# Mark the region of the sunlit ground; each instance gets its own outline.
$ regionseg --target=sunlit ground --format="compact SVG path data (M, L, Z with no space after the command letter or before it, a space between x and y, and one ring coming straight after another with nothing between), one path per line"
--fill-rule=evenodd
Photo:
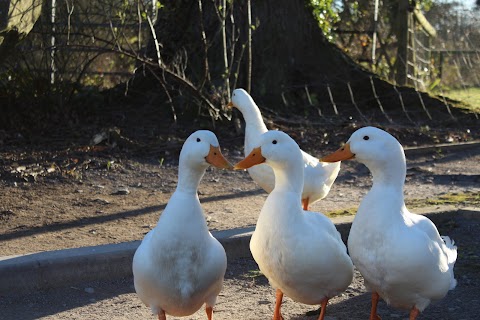
M475 110L476 112L480 112L480 88L469 88L467 89L463 89L453 90L445 92L444 93L446 96L452 99L460 101L466 104L472 108L472 110Z

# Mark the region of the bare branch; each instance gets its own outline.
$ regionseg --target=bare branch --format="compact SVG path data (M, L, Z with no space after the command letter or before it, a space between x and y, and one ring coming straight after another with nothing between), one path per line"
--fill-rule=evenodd
M208 58L208 47L206 35L203 20L203 15L202 0L198 0L198 5L200 16L200 21L201 35L203 44L204 52L204 74L202 82L200 86L201 90L204 86L206 81L211 81L209 69Z
M223 0L222 7L222 14L221 18L223 19L221 20L222 36L223 56L224 70L223 75L225 83L224 84L228 100L230 97L230 90L229 75L228 77L229 71L229 67L227 49L226 25L226 10L227 0Z
M150 27L151 32L154 42L156 50L157 58L158 61L157 62L159 67L162 68L163 66L163 65L160 52L160 47L153 24L149 16L147 14L147 20Z
M251 12L251 0L247 0L247 83L246 87L247 87L246 91L250 93L251 89L252 57L252 33Z

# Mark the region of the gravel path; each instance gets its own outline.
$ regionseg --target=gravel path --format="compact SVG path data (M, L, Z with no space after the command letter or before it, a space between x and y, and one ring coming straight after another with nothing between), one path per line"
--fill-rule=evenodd
M156 319L135 295L131 277L114 281L93 282L60 289L34 293L22 296L2 297L0 301L1 318L6 320L29 319ZM449 293L446 298L429 306L419 319L440 319L470 320L477 319L480 312L480 249L478 245L480 238L480 217L471 218L458 217L439 226L441 233L450 235L454 238L459 248L459 259L455 268L458 287ZM258 268L252 259L238 259L229 262L224 287L215 307L214 320L239 319L270 319L273 313L274 301L274 292L264 277L258 274ZM348 289L340 296L332 299L327 309L327 320L342 320L368 319L370 304L370 295L366 293L361 276L357 272L354 280ZM285 319L316 319L318 315L318 306L309 306L298 303L286 298L282 309ZM383 319L404 319L408 317L407 311L391 309L382 301L379 306L379 313ZM200 310L196 314L181 319L206 319L204 311Z
M88 228L68 225L68 219L61 228L48 223L35 227L35 219L15 221L24 228L17 229L12 221L37 208L26 206L22 209L18 199L15 207L15 197L34 199L45 185L11 186L9 182L4 182L4 192L0 197L3 213L12 205L14 215L9 221L8 214L2 215L1 225L2 249L7 254L47 250L78 244L79 238L84 239L87 245L141 239L143 235L158 220L158 211L166 202L175 184L176 167L166 167L159 171L157 166L146 164L136 166L129 162L124 162L125 171L111 172L107 175L88 173L80 187L85 190L95 189L97 193L88 194L88 199L95 197L113 199L111 205L90 203L85 212L100 211L97 216L105 215L123 206L136 210L134 204L143 200L142 205L153 209L144 214L126 215L119 220L93 219ZM155 319L134 293L131 278L114 281L93 282L60 289L37 292L26 295L0 297L0 319ZM430 199L453 193L468 193L476 195L480 194L480 146L459 152L437 151L408 156L408 173L405 191L407 199ZM440 226L441 233L452 236L459 248L459 259L455 268L459 286L443 300L429 307L419 319L477 319L480 312L480 226L478 218L466 218L460 216ZM224 229L254 225L260 208L266 196L264 192L258 189L245 172L221 172L209 169L202 183L200 196L211 229ZM229 262L224 289L219 297L215 312L214 319L270 319L274 304L274 292L264 277L258 275L255 262L246 258ZM368 170L354 161L342 163L342 170L328 197L312 206L312 210L324 212L355 207L371 185ZM370 296L364 290L362 278L358 274L349 289L339 297L332 299L327 311L327 319L368 319ZM88 191L71 196L78 185L50 183L48 193L44 190L42 203L53 204L56 200L56 206L49 210L43 207L38 214L39 219L62 207L62 199L66 200L64 211L73 199L85 198ZM302 305L287 299L283 308L285 319L316 319L318 307ZM149 177L161 174L163 188L156 182L145 182L130 194L122 196L109 196L119 184L132 184L141 177ZM383 319L402 319L407 317L407 312L391 309L381 302L379 312ZM207 319L201 310L194 315L183 319ZM240 159L241 154L230 154L232 161ZM456 202L452 207L461 207L466 204ZM83 211L82 204L72 208ZM114 223L117 229L108 227L108 223ZM103 188L94 187L93 183L99 183ZM99 230L96 235L88 230ZM120 235L118 230L129 230ZM71 244L65 232L72 238ZM162 192L152 192L161 188ZM23 234L18 231L29 230ZM134 169L127 169L130 164Z

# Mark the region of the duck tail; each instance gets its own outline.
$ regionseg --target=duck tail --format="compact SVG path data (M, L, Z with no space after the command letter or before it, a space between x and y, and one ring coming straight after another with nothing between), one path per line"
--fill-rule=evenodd
M446 247L445 252L447 256L449 268L449 270L451 274L450 290L454 289L456 286L457 282L454 276L454 272L453 271L454 265L457 259L457 247L455 246L455 242L447 236L442 236L442 238L444 242Z

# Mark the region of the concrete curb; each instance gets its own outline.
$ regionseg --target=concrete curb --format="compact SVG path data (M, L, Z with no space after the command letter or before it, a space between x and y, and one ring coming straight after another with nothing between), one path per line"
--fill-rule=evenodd
M88 281L114 279L131 275L131 268L133 256L141 241L134 241L121 243L51 251L15 256L0 257L0 295L7 295L65 286L81 282ZM250 256L249 241L255 227L245 228L211 232L212 235L220 241L226 250L228 259Z
M98 280L105 280L131 276L131 264L135 251L140 243L140 241L105 245L44 252L12 257L0 257L0 295L17 295L23 293L71 285L82 282ZM249 248L249 243L254 227L212 232L225 248L228 259L232 259L251 256ZM435 223L439 224L461 214L463 216L470 219L475 218L480 218L480 210L473 208L467 208L444 211L440 210L424 214ZM335 224L343 239L346 243L353 216L334 219Z

